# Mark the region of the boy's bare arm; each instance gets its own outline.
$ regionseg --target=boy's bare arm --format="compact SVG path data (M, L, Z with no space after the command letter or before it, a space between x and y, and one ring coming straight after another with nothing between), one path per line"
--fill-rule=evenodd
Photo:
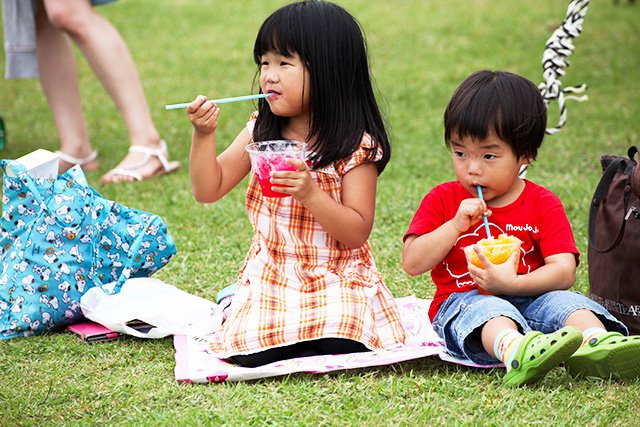
M518 277L515 295L537 295L556 290L566 290L572 287L576 279L576 260L574 254L568 253L563 253L545 257L545 265L528 274L520 275Z
M454 217L433 231L420 236L409 236L405 241L403 252L403 269L412 277L429 271L442 261L451 250L459 236L468 229L485 215L490 216L491 212L484 201L478 198L470 198L462 201Z
M416 276L428 272L444 259L446 255L450 252L461 233L451 220L446 222L434 231L420 236L414 235L408 236L404 243L403 254L403 267L406 273L412 276Z
M486 268L482 269L468 263L470 275L478 285L490 293L517 296L537 296L552 291L569 289L575 281L576 273L576 262L574 254L568 253L563 253L545 257L545 265L529 273L517 275L512 267L513 263L518 259L514 256L503 264L493 265L483 254L478 255Z

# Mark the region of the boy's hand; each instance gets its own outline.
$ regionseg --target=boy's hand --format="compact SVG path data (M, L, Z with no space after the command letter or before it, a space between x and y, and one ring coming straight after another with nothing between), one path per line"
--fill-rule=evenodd
M207 102L207 98L202 95L198 95L194 100L187 108L187 112L189 119L193 126L195 131L203 135L207 135L215 132L218 122L217 122L220 111L218 107L212 102Z
M462 201L455 216L452 220L453 225L462 233L466 232L470 227L481 219L483 215L489 216L491 215L491 211L487 209L486 203L482 200L478 198L470 198Z
M493 264L484 254L478 245L474 245L474 249L480 261L484 267L484 269L478 267L468 262L468 269L471 277L479 287L493 294L500 295L509 295L513 294L513 289L517 284L517 271L518 253L514 252L504 263L498 264Z
M297 167L297 171L275 171L271 173L271 177L272 189L282 193L289 194L299 201L304 204L307 201L315 194L315 190L320 190L315 184L306 163L301 159L290 158L285 161Z

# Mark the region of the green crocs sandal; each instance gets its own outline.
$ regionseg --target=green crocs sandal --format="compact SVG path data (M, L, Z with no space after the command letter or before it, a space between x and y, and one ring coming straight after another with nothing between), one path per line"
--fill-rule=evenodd
M503 378L503 382L510 386L518 386L533 383L545 376L549 371L570 357L581 346L582 336L580 330L574 327L564 327L553 333L545 334L538 331L529 332L523 338L516 350L516 354L509 371Z
M624 336L617 332L609 332L599 337L594 338L577 350L565 363L568 372L575 377L591 377L621 379L634 379L640 377L640 336Z

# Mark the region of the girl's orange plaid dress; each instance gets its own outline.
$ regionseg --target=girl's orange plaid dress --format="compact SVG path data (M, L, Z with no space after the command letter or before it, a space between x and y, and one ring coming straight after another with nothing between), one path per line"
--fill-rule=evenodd
M394 348L404 343L405 336L395 302L376 267L368 241L358 249L349 249L331 237L312 216L306 208L292 197L278 198L263 198L258 182L251 172L246 198L246 209L254 231L254 236L243 266L240 270L237 290L227 319L219 332L211 336L210 349L222 357L253 353L298 342L323 338L344 338L359 341L371 349ZM316 184L335 200L341 201L342 176L354 167L366 161L367 153L366 148L371 147L371 140L366 134L360 147L351 158L341 160L326 168L311 172ZM252 133L255 116L246 125Z

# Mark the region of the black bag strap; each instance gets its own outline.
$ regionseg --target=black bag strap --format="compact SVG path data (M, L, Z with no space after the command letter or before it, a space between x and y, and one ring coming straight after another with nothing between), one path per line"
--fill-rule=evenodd
M640 199L640 168L634 158L636 154L640 152L637 146L631 146L628 150L628 156L632 161L636 162L636 164L631 174L631 188L633 193Z
M613 179L621 166L624 167L625 158L614 158L609 164L604 172L602 177L596 189L590 206L588 232L589 238L589 243L592 248L598 252L607 252L617 246L621 240L624 232L626 221L623 219L617 234L613 242L604 249L597 247L595 240L595 227L597 212L599 206L608 192Z

